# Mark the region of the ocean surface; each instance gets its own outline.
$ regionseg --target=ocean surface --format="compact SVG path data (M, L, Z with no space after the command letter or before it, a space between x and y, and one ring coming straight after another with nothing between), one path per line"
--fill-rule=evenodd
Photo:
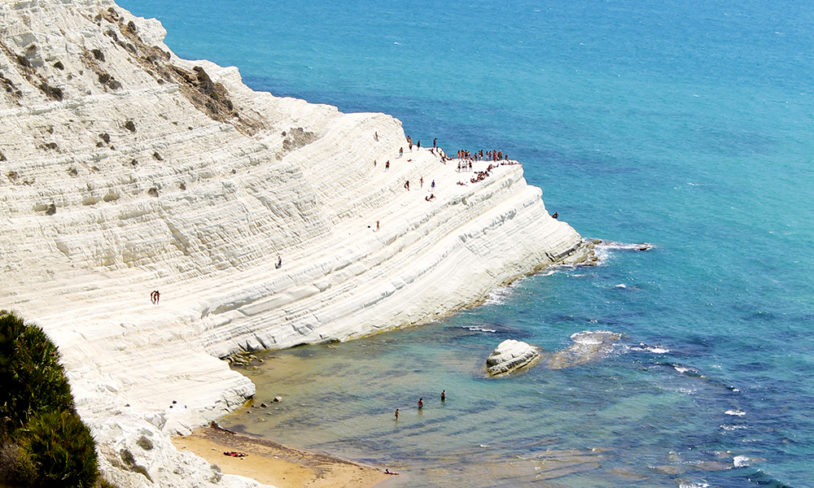
M284 401L236 413L222 423L278 441L389 467L401 473L389 486L744 487L814 486L814 36L814 8L807 2L665 0L656 3L625 0L390 2L364 0L277 2L123 0L120 4L139 15L159 18L169 32L166 42L179 56L238 66L247 84L256 89L338 106L343 111L383 111L403 120L406 133L428 145L434 137L448 151L499 148L524 164L527 181L544 189L545 204L584 236L624 243L652 242L649 253L606 247L602 266L561 270L532 277L498 291L484 304L444 321L347 343L305 347L265 354L263 366L249 374L258 386L257 403L281 395ZM488 379L482 374L485 357L505 338L521 339L552 352L592 339L584 330L623 334L585 362L556 370L542 365L510 378Z

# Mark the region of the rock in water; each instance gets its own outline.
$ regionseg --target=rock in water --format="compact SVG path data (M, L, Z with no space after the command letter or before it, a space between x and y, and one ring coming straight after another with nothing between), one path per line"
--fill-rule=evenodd
M539 349L521 341L508 339L499 344L497 348L490 354L486 361L487 370L489 374L493 376L506 374L530 365L540 357Z
M584 331L571 335L572 345L553 354L546 358L545 365L551 369L561 369L573 366L577 366L602 359L608 356L613 350L614 344L621 339L621 334L609 331Z

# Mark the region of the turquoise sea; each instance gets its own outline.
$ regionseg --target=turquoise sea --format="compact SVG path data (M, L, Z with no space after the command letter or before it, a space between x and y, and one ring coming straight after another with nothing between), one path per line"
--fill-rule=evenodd
M664 0L656 3L630 0L387 2L365 0L277 2L123 0L122 5L139 15L159 18L169 32L166 43L182 57L239 66L246 83L255 89L335 105L344 111L381 111L397 116L414 140L437 140L450 154L459 148L500 148L524 163L527 181L543 188L546 205L586 237L656 245L649 253L607 249L602 266L562 270L528 278L494 294L486 304L440 322L348 343L305 347L266 354L264 366L251 374L258 387L258 403L280 394L283 402L234 414L222 423L282 442L387 466L403 474L390 480L390 486L747 487L814 486L814 43L814 7L807 2ZM504 338L520 339L553 351L570 346L572 333L607 329L624 335L600 360L564 369L535 368L507 379L486 380L481 369L486 356ZM414 406L420 396L427 404L421 413Z

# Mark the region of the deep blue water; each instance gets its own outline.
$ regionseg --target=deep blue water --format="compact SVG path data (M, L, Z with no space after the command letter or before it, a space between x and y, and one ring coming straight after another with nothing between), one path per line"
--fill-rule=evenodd
M656 244L650 253L611 251L601 267L563 271L522 281L492 303L438 323L336 346L319 346L274 353L266 364L287 366L257 373L258 395L282 394L286 399L259 423L256 411L231 421L282 441L394 466L406 474L393 482L411 486L514 486L535 483L541 474L562 486L811 486L814 478L814 278L814 55L814 8L805 2L635 1L373 2L368 0L275 2L125 0L120 3L138 15L159 18L169 32L166 41L179 56L237 66L252 88L338 106L343 111L381 111L397 116L413 139L437 140L447 150L499 147L523 163L529 183L543 187L545 204L587 237ZM484 379L479 368L491 349L504 338L518 338L552 351L569 345L571 333L605 329L625 334L621 345L602 361L560 370L540 368L500 381ZM421 395L431 400L420 416L412 406ZM436 397L444 387L451 398L442 406ZM405 410L397 424L390 417L397 406ZM496 332L470 331L473 324Z

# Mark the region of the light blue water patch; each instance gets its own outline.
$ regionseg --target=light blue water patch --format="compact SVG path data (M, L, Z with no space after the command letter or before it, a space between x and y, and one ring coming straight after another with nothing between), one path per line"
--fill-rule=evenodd
M408 486L515 486L547 479L566 486L703 486L806 486L814 476L813 366L814 264L810 250L814 237L814 57L814 10L804 2L729 2L667 1L652 5L632 1L454 2L267 2L205 1L192 3L125 0L122 5L140 15L158 17L169 31L167 42L178 55L238 66L246 82L255 89L336 105L346 111L382 111L401 119L408 134L427 143L435 136L448 153L457 149L500 148L523 163L528 182L543 188L546 206L586 236L625 242L652 242L657 247L646 253L611 251L603 266L566 271L522 281L501 300L433 325L336 346L307 348L274 354L287 369L259 373L258 391L284 391L286 399L266 422L238 421L282 441L403 467ZM504 338L523 339L553 351L569 346L571 333L603 329L623 333L626 350L592 364L563 370L534 369L508 381L485 380L478 369L486 354ZM447 405L430 404L420 418L411 408L419 394L435 397L444 387L455 394ZM397 427L392 423L392 411L398 404L408 409Z

